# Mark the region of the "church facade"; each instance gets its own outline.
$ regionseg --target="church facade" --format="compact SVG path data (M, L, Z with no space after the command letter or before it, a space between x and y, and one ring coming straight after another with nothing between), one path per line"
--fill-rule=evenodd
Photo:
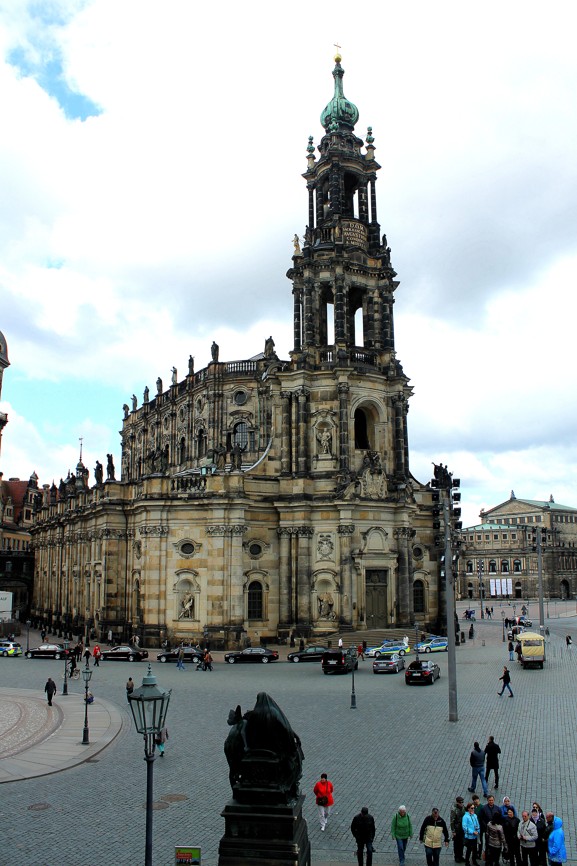
M334 71L334 95L320 117L325 131L317 149L309 138L305 173L307 226L303 240L295 236L292 264L287 274L293 294L294 345L287 358L278 357L271 336L260 353L246 360L221 361L219 347L213 343L211 364L196 372L191 357L184 379L174 370L168 388L158 378L154 395L146 388L140 406L136 397L124 408L119 479L110 454L106 468L98 463L93 486L82 463L60 487L44 488L33 531L36 560L34 614L66 632L93 627L99 636L111 630L122 640L137 634L146 644L211 636L214 645L231 646L244 636L253 640L322 635L337 630L435 623L439 613L439 586L431 491L410 474L407 417L412 388L396 355L393 310L396 275L377 216L375 145L370 127L365 142L354 133L359 111L343 94L343 68L337 55Z

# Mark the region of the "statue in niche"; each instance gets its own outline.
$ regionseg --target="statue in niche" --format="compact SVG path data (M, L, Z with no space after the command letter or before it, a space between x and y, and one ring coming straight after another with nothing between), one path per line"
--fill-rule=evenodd
M319 619L334 619L334 600L330 592L326 592L318 595L318 601Z
M181 603L181 611L179 615L178 619L194 619L194 598L193 593L189 592L182 598Z
M113 459L113 454L107 454L107 480L111 481L115 481L115 469Z
M257 695L255 707L243 715L240 706L230 710L227 722L232 727L223 747L229 766L229 777L233 798L239 802L248 803L262 802L267 803L287 803L299 796L299 782L302 775L302 763L304 759L300 738L292 729L288 720L276 702L267 693L261 692Z
M317 441L319 445L320 453L324 455L332 455L332 434L330 428L323 428L317 432Z
M218 345L214 340L211 346L211 353L212 361L216 363L219 359L219 347Z
M103 465L97 459L94 473L95 479L95 483L99 486L103 484Z

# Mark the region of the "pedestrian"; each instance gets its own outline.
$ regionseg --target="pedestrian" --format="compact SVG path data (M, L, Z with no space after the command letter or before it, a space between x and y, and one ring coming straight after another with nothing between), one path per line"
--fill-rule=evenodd
M75 654L72 652L69 656L67 663L68 667L68 676L71 678L77 666Z
M486 837L485 858L486 866L498 866L502 852L506 852L506 845L504 833L502 825L502 818L500 814L494 814L491 818L487 825L486 832Z
M365 658L362 643L359 643L357 647L357 654L359 659L364 660Z
M495 800L493 795L488 795L487 802L484 806L482 806L478 815L483 839L485 843L485 851L486 849L486 832L489 821L496 815L500 815L500 807L495 804Z
M342 637L339 637L338 641L338 645L339 649L342 649L343 647L343 641Z
M48 705L52 706L53 695L57 692L57 688L55 683L49 676L44 689L47 696Z
M515 646L515 652L517 656L517 659L518 663L522 663L522 647L521 643L518 639Z
M502 806L501 804L500 810L502 817L505 818L509 809L512 809L516 817L517 814L516 810L511 802L509 796L504 796L502 802Z
M74 651L76 658L77 664L81 660L83 653L83 646L82 644L79 640L74 647Z
M91 653L89 648L87 647L84 652L83 656L85 661L85 664L88 669L89 666L89 662L91 657Z
M485 753L480 748L479 742L475 741L473 750L471 751L470 758L470 765L472 769L472 779L471 784L467 791L474 794L478 777L481 782L484 795L488 796L488 789L486 780L484 767L485 763Z
M547 866L547 844L546 835L547 825L545 815L542 808L535 801L532 805L532 810L530 814L530 819L537 829L536 853L535 855L537 866Z
M518 836L520 843L520 848L521 858L523 866L537 866L537 845L538 835L537 828L530 818L528 812L524 810L521 816L521 821L518 828Z
M363 866L363 855L364 849L366 846L366 866L372 866L373 844L375 833L375 825L374 818L369 813L368 807L363 806L360 813L353 818L351 825L351 831L357 843L357 854L358 866Z
M440 852L444 841L445 847L449 847L449 836L446 823L440 816L438 808L435 807L422 823L419 835L419 841L424 844L425 848L427 866L439 866Z
M502 752L499 746L495 741L494 736L489 736L489 739L485 747L486 765L486 780L488 784L490 771L493 770L495 778L494 788L497 790L499 786L499 754Z
M159 753L160 757L164 757L165 749L165 744L169 737L168 731L165 725L155 736L154 741L158 748Z
M548 838L548 849L549 859L551 866L564 863L567 859L567 854L565 844L565 838L563 828L563 823L561 818L555 816L553 819L553 829ZM359 865L362 866L362 860Z
M207 670L211 671L213 670L212 665L213 659L211 654L207 648L204 653L203 662L203 670Z
M460 863L464 862L463 852L464 844L463 817L465 813L464 798L461 796L457 796L453 805L450 811L450 825L453 843L454 859L456 863Z
M483 843L483 828L481 818L481 814L484 807L481 803L479 795L473 794L471 798L475 810L475 814L479 822L481 831L479 836L477 840L477 859L480 859L482 855Z
M572 645L572 639L570 635L566 635L566 643L567 649L571 649Z
M329 781L326 773L322 773L320 779L315 785L313 789L316 799L316 803L318 811L321 831L325 831L334 801L333 794L334 789L332 783Z
M305 647L305 642L303 637L302 636L299 640L299 651L302 652L304 651Z
M508 644L509 658L510 661L514 661L514 644L512 640L509 640Z
M41 632L41 639L43 644L46 638L46 630L43 628Z
M99 663L101 656L101 652L100 648L98 644L96 644L93 651L93 655L94 663L95 667L99 667Z
M509 697L514 697L511 687L510 682L511 682L510 673L507 667L504 665L503 671L503 675L499 678L503 683L503 687L498 694L501 697L506 687L509 692Z
M113 637L113 633L111 629L109 629L108 631L107 638L109 648L111 645L112 647Z
M128 700L134 689L134 683L132 677L129 677L126 683L126 690L127 700Z
M520 824L520 820L516 815L513 807L509 806L507 813L503 820L503 827L506 845L509 858L509 866L521 866L520 845L519 846L518 829Z
M408 841L413 836L413 831L411 819L406 809L406 805L400 805L391 822L391 837L396 841L399 859L399 866L404 866L405 862L405 854Z
M184 658L185 652L183 643L181 643L178 649L177 655L177 659L176 670L185 670L184 662Z
M465 852L465 866L473 866L477 866L478 849L478 845L481 833L479 820L476 814L474 802L468 802L462 820L462 826L464 838Z

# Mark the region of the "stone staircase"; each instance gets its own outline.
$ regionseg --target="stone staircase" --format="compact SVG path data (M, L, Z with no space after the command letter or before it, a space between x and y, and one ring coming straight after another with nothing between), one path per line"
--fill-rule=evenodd
M352 645L357 646L365 641L368 648L381 645L386 640L395 640L402 642L404 635L408 636L410 646L413 647L415 643L415 629L408 630L401 628L389 628L385 629L377 629L354 631L347 631L342 633L336 632L332 633L325 638L316 637L309 643L324 645L330 640L332 648L338 646L339 637L343 638L343 646L347 647ZM423 632L419 630L418 640L420 641ZM429 632L426 637L430 637Z

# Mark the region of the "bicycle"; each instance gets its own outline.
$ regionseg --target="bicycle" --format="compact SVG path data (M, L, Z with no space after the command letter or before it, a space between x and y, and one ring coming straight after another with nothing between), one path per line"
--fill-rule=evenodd
M69 672L65 675L66 674L62 674L62 679L66 679L64 678L78 680L80 679L80 672L79 668L76 668L73 672Z

